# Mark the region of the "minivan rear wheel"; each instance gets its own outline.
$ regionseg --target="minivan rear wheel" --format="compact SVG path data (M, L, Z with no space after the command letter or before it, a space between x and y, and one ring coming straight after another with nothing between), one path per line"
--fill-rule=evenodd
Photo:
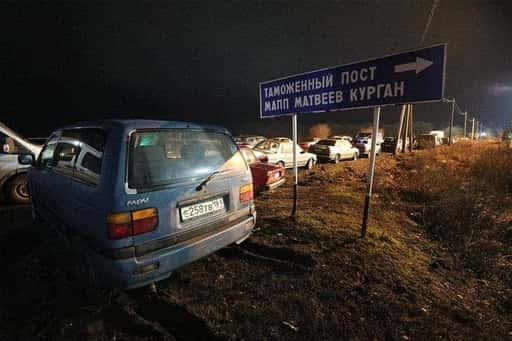
M335 164L339 163L341 157L340 154L336 154L334 159L334 163L337 163Z
M22 174L16 176L7 183L6 188L6 194L7 198L10 202L22 204L28 204L30 201L30 196L28 190L26 175Z

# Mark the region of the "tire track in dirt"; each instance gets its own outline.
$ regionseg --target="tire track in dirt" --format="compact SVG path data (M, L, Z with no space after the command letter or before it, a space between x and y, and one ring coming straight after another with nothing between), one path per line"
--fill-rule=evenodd
M219 251L216 253L221 257L229 259L243 259L249 262L256 263L264 263L268 265L274 270L280 272L297 273L302 274L310 271L315 267L317 263L313 257L309 255L301 253L292 249L284 247L278 247L247 241L239 246L232 246Z
M213 333L205 321L191 312L184 306L169 301L164 295L154 294L147 295L143 294L144 289L139 289L128 293L129 299L133 300L131 304L121 307L125 312L123 320L129 319L138 323L138 331L147 336L153 337L159 334L160 338L167 340L208 340L217 341L224 340ZM126 325L119 321L115 324L119 326Z

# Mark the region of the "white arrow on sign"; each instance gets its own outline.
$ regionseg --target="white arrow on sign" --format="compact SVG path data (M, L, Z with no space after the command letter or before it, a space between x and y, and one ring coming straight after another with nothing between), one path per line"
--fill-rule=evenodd
M434 63L430 61L419 57L416 57L416 61L411 63L400 64L395 66L395 73L397 73L411 71L415 70L416 75L432 65Z

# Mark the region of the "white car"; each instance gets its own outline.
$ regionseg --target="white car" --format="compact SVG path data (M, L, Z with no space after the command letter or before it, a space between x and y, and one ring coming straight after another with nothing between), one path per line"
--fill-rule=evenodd
M36 159L41 150L41 146L31 143L27 140L19 135L4 124L0 122L0 190L9 202L18 203L30 203L30 198L26 180L26 176L29 166L25 165L21 165L18 161L18 155L23 154L32 154Z
M238 137L234 137L234 139L237 144L237 145L252 148L258 143L266 139L265 137L261 136L236 136Z
M274 139L268 139L257 144L253 149L255 154L262 162L266 162L288 168L293 168L293 141L287 138L276 138ZM309 153L305 151L297 144L297 163L298 167L304 167L308 169L312 168L316 162L317 158L315 154Z
M342 139L323 139L309 148L309 152L316 154L318 158L324 161L333 161L337 163L341 160L349 159L356 160L359 156L359 152L358 148L353 147L350 142Z
M370 133L362 133L356 137L355 143L355 147L359 149L359 154L362 155L369 155L371 151L372 138L372 134ZM381 151L381 143L383 142L383 138L379 135L377 136L376 147L376 154L379 155Z
M351 143L352 143L353 140L352 137L348 136L343 136L333 135L335 136L331 136L330 139L343 140L347 141Z

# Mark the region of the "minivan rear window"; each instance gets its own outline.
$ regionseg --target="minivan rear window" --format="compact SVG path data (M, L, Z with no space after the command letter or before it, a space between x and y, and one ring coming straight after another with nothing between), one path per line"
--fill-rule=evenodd
M185 129L159 129L138 131L131 135L128 162L128 184L130 188L141 189L148 189L201 179L216 171L225 171L246 170L246 164L237 147L230 136L219 132L203 130Z

